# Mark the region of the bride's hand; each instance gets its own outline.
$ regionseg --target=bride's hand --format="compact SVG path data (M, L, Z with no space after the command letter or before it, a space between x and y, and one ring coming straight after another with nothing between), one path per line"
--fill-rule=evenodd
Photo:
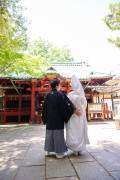
M77 109L73 112L78 116L82 115L81 114L80 110L78 109Z

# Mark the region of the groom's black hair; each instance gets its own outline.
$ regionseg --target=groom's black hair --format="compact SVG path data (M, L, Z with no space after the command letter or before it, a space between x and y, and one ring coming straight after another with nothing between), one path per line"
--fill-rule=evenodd
M55 80L52 80L50 84L52 89L55 89L57 85L58 86L60 83L61 82L57 79L53 79Z

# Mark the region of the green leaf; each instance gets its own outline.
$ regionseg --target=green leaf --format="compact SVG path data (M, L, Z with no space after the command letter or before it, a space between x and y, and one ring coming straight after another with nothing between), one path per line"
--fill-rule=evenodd
M56 47L56 46L49 42L44 40L45 39L40 38L39 39L32 42L29 47L29 52L30 54L35 56L39 55L43 58L45 58L47 62L69 62L73 60L73 57L72 57L70 49L64 46L65 47L60 48Z
M112 14L109 14L103 19L106 24L110 30L115 31L120 30L120 3L115 3L117 4L111 4L109 5L110 13ZM114 44L118 47L120 47L120 39L119 37L115 37L117 38L113 40L113 39L108 38L108 41Z

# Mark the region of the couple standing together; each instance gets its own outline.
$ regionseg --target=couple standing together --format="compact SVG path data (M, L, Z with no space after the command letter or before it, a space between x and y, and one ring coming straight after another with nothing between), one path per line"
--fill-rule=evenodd
M62 158L67 155L66 153L68 149L72 150L76 156L77 155L81 153L81 151L82 151L86 149L86 144L89 144L89 142L87 130L86 109L87 105L87 101L84 92L83 88L76 75L73 75L71 79L71 84L73 91L70 92L67 96L59 90L60 88L60 81L56 79L52 81L51 82L51 86L52 90L48 93L47 94L44 100L42 116L43 122L45 126L46 124L46 133L44 150L47 151L47 155L50 155L50 152L55 152L57 158ZM65 142L64 135L64 126L66 126L66 140Z

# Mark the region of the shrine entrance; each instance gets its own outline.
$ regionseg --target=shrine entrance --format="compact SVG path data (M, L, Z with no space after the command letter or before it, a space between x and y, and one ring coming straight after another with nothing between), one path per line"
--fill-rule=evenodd
M35 122L37 123L41 123L42 121L42 110L44 99L45 96L47 92L41 92L37 91L35 94Z

